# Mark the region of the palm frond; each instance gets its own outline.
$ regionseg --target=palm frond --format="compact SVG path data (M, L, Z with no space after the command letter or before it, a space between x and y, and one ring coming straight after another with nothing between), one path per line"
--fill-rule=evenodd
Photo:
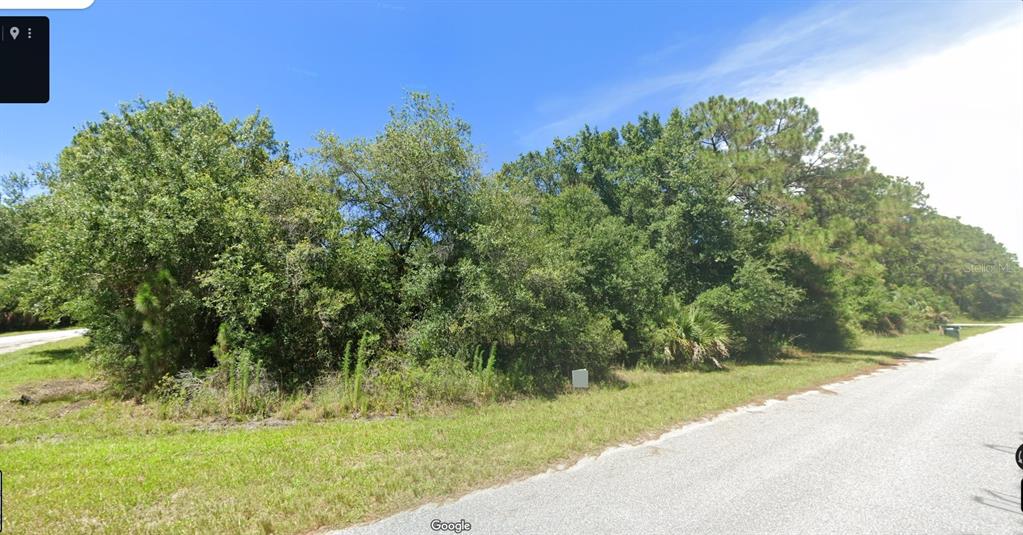
M729 357L729 346L731 342L728 326L693 304L682 309L668 323L666 327L667 341L664 352L671 361L699 364L709 360L717 367L723 367L718 360Z

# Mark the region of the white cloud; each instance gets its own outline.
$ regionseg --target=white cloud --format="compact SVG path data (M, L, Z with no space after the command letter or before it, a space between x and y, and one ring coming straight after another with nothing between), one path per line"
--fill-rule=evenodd
M1023 21L1017 21L949 45L935 53L920 54L894 64L882 65L844 76L840 72L817 80L806 80L811 73L801 73L804 80L784 89L784 94L801 94L819 111L822 125L831 133L846 131L854 134L878 169L887 174L905 176L924 183L932 205L945 215L961 217L962 221L983 228L1023 259L1023 77Z
M787 19L767 18L742 31L732 46L720 50L703 65L682 69L669 67L680 57L708 53L704 46L688 37L673 42L636 60L647 72L642 76L595 87L584 93L550 98L540 104L537 111L548 120L519 137L524 149L545 146L553 137L573 134L585 124L616 123L633 117L640 111L656 110L668 101L680 106L716 93L732 94L763 91L771 87L784 87L791 71L830 71L837 66L849 67L882 58L889 59L899 58L936 39L957 38L964 32L1005 14L1007 5L994 4L935 3L922 10L920 6L897 3L823 3Z
M826 34L849 17L849 10L828 14L815 10L778 24L769 31L757 31L735 46L722 52L715 61L701 68L653 75L597 89L582 98L562 99L568 102L582 101L583 105L526 133L520 140L527 146L544 145L554 137L574 134L585 124L592 124L612 118L619 112L630 110L645 100L665 93L689 90L702 84L721 84L724 79L757 67L764 68L793 59L805 42ZM685 53L686 45L673 43L661 49L638 59L639 63L649 64L654 61L668 61L673 54ZM554 107L551 101L542 108Z

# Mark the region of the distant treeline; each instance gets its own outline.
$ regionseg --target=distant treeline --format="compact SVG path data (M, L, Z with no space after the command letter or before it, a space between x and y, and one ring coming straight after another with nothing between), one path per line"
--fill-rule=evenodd
M615 364L719 362L721 358L768 359L790 344L816 350L846 346L862 331L893 333L931 328L958 314L992 319L1021 312L1023 273L1015 257L985 232L934 212L920 184L880 173L848 133L823 139L816 111L798 98L760 102L718 96L666 117L644 114L636 122L603 132L589 128L485 174L468 126L432 97L412 93L375 138L344 140L325 132L312 152L296 159L262 116L226 122L212 105L196 106L181 96L129 105L81 128L54 163L31 176L8 175L0 201L0 309L54 321L67 317L90 329L94 358L127 393L143 393L182 371L253 368L283 389L301 388L349 363L345 344L359 343L359 365L400 370L441 359L480 370L483 353L490 349L487 367L526 390L556 383L570 368L587 367L597 376ZM33 182L41 186L39 195L23 195Z

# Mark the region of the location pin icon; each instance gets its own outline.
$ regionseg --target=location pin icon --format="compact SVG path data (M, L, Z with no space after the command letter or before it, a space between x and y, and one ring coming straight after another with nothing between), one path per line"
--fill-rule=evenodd
M19 28L17 27L12 27L9 32L13 39L16 40L20 32Z

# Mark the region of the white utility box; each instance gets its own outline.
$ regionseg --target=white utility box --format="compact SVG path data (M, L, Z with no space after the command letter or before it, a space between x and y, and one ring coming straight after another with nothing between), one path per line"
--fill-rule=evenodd
M572 370L572 384L573 388L588 388L588 371L589 370L585 369Z

